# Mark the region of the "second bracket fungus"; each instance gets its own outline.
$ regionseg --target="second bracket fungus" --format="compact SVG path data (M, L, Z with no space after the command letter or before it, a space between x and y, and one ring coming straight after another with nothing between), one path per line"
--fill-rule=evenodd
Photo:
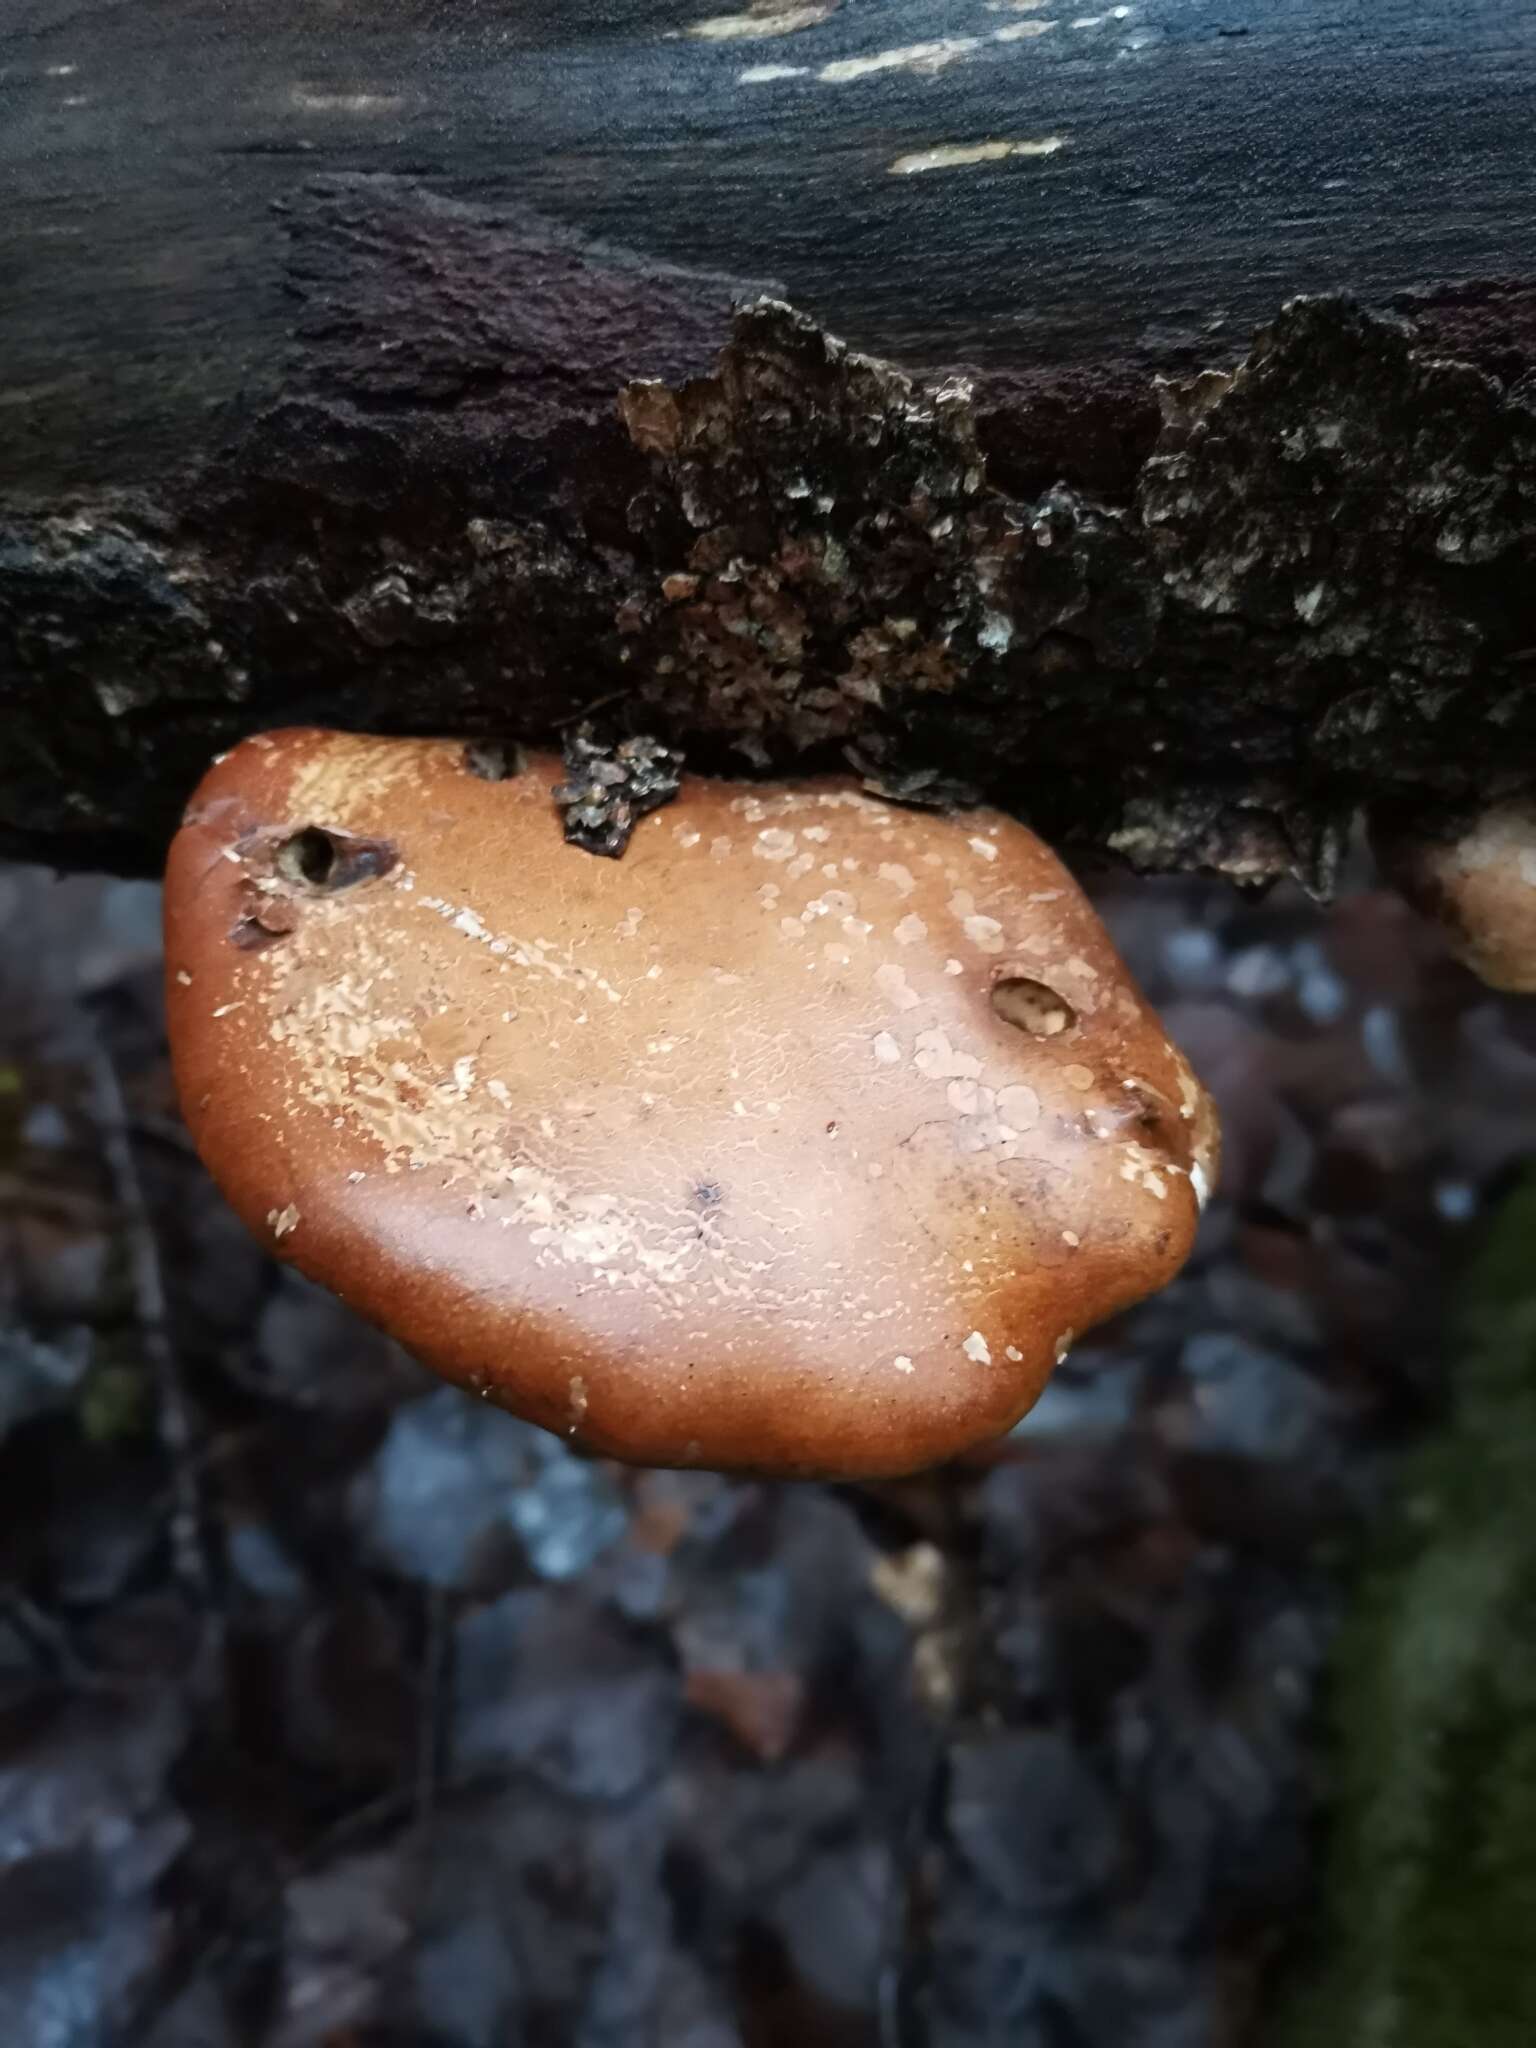
M597 859L566 843L551 795L562 765L537 755L504 780L476 773L461 744L290 730L250 739L214 766L195 796L169 858L166 906L170 1032L184 1113L213 1175L252 1230L450 1379L596 1451L639 1462L851 1477L916 1470L1006 1430L1029 1406L1076 1333L1165 1284L1188 1254L1218 1145L1212 1109L1071 877L1038 838L1000 814L902 811L844 781L747 785L687 777L673 802L638 819L622 860Z
M1477 814L1442 823L1437 830L1375 820L1371 837L1381 868L1411 904L1440 927L1453 953L1491 988L1512 993L1536 992L1536 798L1499 801Z

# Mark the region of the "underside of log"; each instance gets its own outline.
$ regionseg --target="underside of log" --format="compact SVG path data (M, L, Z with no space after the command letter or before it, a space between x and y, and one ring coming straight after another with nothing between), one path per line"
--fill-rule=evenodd
M518 210L446 200L412 180L361 174L317 178L285 205L292 342L260 404L229 407L223 447L148 485L0 496L0 852L148 871L208 755L245 732L294 720L534 739L585 714L663 737L726 773L845 764L911 801L995 800L1053 836L1157 868L1209 866L1258 883L1289 872L1325 892L1352 818L1364 802L1440 808L1523 785L1536 756L1536 289L1494 280L1373 312L1336 296L1291 301L1253 339L1161 381L1117 363L913 374L842 344L810 318L729 279L626 256Z

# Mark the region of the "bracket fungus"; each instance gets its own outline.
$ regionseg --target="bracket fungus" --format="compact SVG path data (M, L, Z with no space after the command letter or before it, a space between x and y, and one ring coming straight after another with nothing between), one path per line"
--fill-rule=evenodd
M1165 1284L1188 1254L1218 1145L1212 1109L1068 873L1029 831L998 813L902 811L843 780L751 785L687 777L672 802L637 819L623 860L596 859L566 842L552 797L562 764L536 755L503 780L476 773L462 744L288 730L249 739L213 766L170 851L165 907L170 1034L188 1126L214 1177L251 1229L450 1379L596 1451L637 1462L854 1477L916 1470L1005 1430L1028 1408L1076 1333Z
M1379 816L1372 824L1372 844L1383 873L1415 908L1439 926L1454 954L1492 989L1514 993L1536 992L1536 798L1510 798L1491 805L1475 815L1442 821L1436 830Z

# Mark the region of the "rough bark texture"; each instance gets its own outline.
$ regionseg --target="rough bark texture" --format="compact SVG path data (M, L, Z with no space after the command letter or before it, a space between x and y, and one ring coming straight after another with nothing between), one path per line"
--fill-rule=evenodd
M8 0L0 30L0 476L46 491L155 483L227 407L270 404L283 390L281 354L290 315L270 210L317 174L360 171L423 178L450 199L516 204L654 261L747 273L867 351L914 366L1043 364L1091 373L1230 353L1290 295L1346 288L1371 304L1443 280L1536 271L1531 12L1503 1L1133 0L1081 11L1037 0L268 0Z
M1361 800L1441 804L1520 783L1536 760L1536 294L1496 283L1378 314L1337 299L1292 302L1241 358L1162 387L1131 377L915 376L852 351L779 302L757 299L731 317L732 283L614 255L522 214L449 202L389 177L318 180L286 215L298 327L282 390L211 459L157 488L0 510L0 851L141 870L156 864L180 803L208 754L244 732L293 719L534 739L594 704L721 767L853 759L892 792L932 801L974 790L1065 839L1093 843L1150 868L1209 865L1254 881L1290 871L1322 890Z

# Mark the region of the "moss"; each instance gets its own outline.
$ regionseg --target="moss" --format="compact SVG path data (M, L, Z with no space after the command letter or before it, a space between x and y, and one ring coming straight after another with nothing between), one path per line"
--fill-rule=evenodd
M14 1162L19 1147L21 1126L25 1102L24 1082L20 1070L13 1065L0 1063L0 1170Z
M1536 1643L1536 1282L1536 1187L1533 1182L1507 1202L1468 1288L1453 1417L1443 1433L1410 1460L1392 1521L1341 1641L1337 1677L1338 1791L1324 1920L1316 1948L1272 2035L1273 2048L1527 2048L1536 2038Z
M77 1397L77 1414L81 1431L93 1445L111 1446L143 1434L148 1425L150 1413L150 1392L143 1368L135 1363L99 1358L91 1365Z

